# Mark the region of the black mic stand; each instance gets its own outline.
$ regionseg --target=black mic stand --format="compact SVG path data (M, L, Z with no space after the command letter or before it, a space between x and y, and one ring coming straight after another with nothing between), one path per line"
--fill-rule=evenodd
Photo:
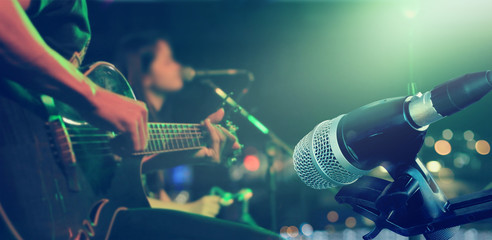
M353 184L342 187L335 198L340 203L346 203L352 206L354 211L374 221L376 226L371 232L365 235L364 239L373 239L385 228L404 236L411 236L422 234L429 240L450 239L458 230L460 225L485 219L492 218L492 189L478 192L447 200L430 174L418 158L414 164L397 174L394 182L368 176L363 177Z
M401 235L408 236L420 234L424 234L427 240L442 240L451 238L459 228L437 228L433 225L433 221L444 216L450 212L447 206L447 200L437 184L418 158L413 164L399 169L389 168L388 171L395 180L391 182L378 178L366 176L361 178L355 183L351 185L345 186L338 192L335 198L339 203L346 203L352 206L355 211L372 220L376 226L371 232L364 236L366 240L375 238L384 227Z
M232 112L238 113L246 119L253 125L261 132L270 137L271 143L275 145L275 147L283 150L292 157L293 149L270 130L257 119L241 106L232 98L231 99L231 94L227 94L220 88L210 80L206 79L201 82L213 89L216 94L222 99L225 106L229 106L232 110ZM268 148L267 151L268 159L267 180L269 188L269 199L271 223L270 229L273 231L277 231L276 205L276 185L275 172L273 166L273 155L268 154ZM251 80L252 78L250 75L249 77ZM242 93L245 93L244 89Z

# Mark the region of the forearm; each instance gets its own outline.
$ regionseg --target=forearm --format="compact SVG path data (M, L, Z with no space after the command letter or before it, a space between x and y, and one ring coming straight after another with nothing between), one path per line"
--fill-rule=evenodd
M92 104L90 103L91 98L95 93L96 86L82 74L71 64L46 44L30 21L19 3L15 0L8 0L0 2L0 37L0 62L8 67L9 71L5 73L10 79L17 82L26 88L35 89L38 93L48 94L70 104L82 106L90 108Z
M168 209L173 210L187 212L192 213L191 208L189 204L178 203L170 201L164 201L152 198L148 198L149 203L152 208L164 209Z

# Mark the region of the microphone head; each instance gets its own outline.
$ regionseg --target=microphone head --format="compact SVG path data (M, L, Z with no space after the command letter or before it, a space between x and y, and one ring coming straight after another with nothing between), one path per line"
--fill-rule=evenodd
M181 69L181 76L183 80L183 81L188 82L192 81L193 79L196 75L196 71L191 67L187 66L183 66Z
M358 169L351 165L343 155L339 147L336 133L339 121L343 115L331 120L327 120L317 125L315 128L299 141L294 150L293 158L295 171L305 184L315 189L324 189L346 185L353 183L367 171Z

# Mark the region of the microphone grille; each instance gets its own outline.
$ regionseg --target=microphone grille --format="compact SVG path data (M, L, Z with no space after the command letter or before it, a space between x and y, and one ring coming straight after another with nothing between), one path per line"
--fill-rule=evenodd
M345 168L335 156L335 154L332 148L338 148L338 143L329 138L333 120L328 120L319 124L315 128L299 141L294 150L293 158L294 162L294 169L303 182L310 187L317 189L325 189L350 184L356 181L361 175L352 173ZM334 125L332 130L336 131L336 127ZM337 136L332 134L331 134L331 136Z

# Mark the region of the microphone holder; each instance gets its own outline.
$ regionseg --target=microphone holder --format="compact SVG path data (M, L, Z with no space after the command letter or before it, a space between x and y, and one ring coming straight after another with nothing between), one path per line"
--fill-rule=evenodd
M342 187L335 197L337 202L350 204L354 211L372 220L376 225L374 229L363 237L366 240L375 238L381 230L385 228L404 236L423 234L427 240L439 240L450 239L458 230L460 225L485 219L492 218L492 189L479 192L447 200L430 174L418 158L415 163L406 168L396 177L394 182L388 181L374 177L364 176L353 184Z

